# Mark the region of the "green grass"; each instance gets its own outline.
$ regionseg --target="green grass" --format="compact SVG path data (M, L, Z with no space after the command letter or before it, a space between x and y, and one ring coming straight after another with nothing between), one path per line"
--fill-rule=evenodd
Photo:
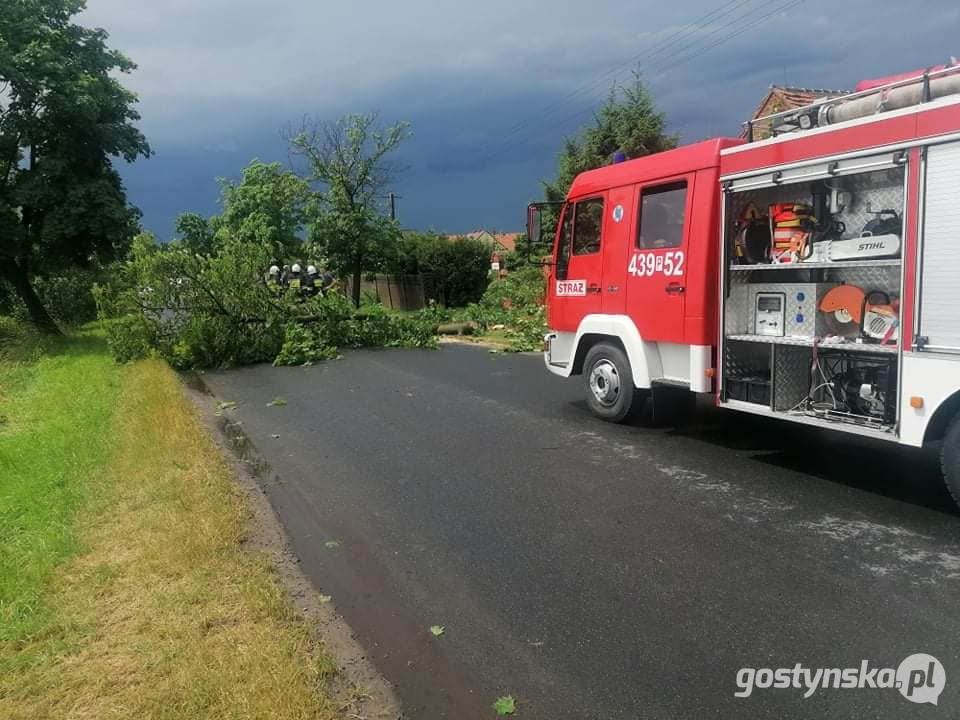
M25 332L8 333L0 349L0 411L8 418L0 427L0 719L69 718L183 720L333 719L355 716L363 696L336 703L327 696L336 667L299 616L265 555L245 548L250 509L170 367L156 358L123 366L115 364L100 333L86 329L59 340L42 342Z
M508 348L513 342L513 337L507 329L489 330L482 332L478 332L475 337L479 340L496 344L500 344Z
M19 343L5 342L0 360L0 571L0 645L18 644L32 637L46 625L47 608L44 601L44 588L55 568L79 549L72 523L77 509L91 497L98 471L105 464L109 445L109 427L123 371L109 358L103 338L88 329L68 338L45 344L47 352L37 357L41 344L27 333Z

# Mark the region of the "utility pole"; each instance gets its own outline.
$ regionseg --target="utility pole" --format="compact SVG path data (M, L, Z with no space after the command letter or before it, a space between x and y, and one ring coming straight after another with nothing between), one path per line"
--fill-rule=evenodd
M397 196L394 192L390 192L388 195L390 206L390 216L391 220L396 220L396 199L402 199L402 196Z

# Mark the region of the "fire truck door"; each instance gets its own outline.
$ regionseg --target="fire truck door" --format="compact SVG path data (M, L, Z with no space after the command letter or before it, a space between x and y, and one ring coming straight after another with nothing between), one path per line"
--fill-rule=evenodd
M632 251L627 266L627 312L634 321L641 336L646 340L675 343L684 343L684 313L687 271L688 234L690 211L688 198L693 196L693 175L639 186L635 229Z
M603 241L603 277L601 299L603 314L623 315L626 310L627 286L627 268L632 252L634 232L634 205L635 187L628 186L611 190L608 194Z
M602 301L602 235L605 222L604 198L601 194L565 205L556 251L554 272L550 289L550 309L549 324L552 329L571 332L575 331L584 316L601 311Z

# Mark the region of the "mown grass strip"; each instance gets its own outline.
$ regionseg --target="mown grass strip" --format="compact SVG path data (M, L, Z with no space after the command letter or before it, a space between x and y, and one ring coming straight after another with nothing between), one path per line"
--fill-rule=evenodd
M28 514L38 535L76 537L61 549L60 559L75 555L48 572L32 594L47 610L34 616L29 629L0 643L0 717L9 718L299 718L336 718L337 712L323 691L334 666L313 641L263 557L243 549L248 510L227 469L185 398L177 377L160 361L145 361L124 369L108 364L103 348L95 359L80 351L50 360L63 365L39 366L32 387L17 397L32 434L44 436L54 454L46 471L67 462L73 469L49 484L71 497L77 512L48 515L32 510ZM25 410L81 370L93 387L102 369L101 397L86 399L102 409L97 428L89 415L86 423L65 423L41 411ZM77 491L78 465L70 457L88 431L101 437L86 466L87 491ZM48 553L18 541L7 545L11 568L28 555L37 562ZM7 517L18 516L5 495Z
M48 354L33 362L10 358L3 362L0 371L0 414L4 415L0 431L0 647L16 646L42 631L48 621L43 589L57 565L79 548L72 526L76 510L89 496L106 461L110 440L108 433L122 371L106 354L103 340L88 332L54 344ZM5 654L0 660L0 675L13 660ZM15 660L23 663L28 657L21 653Z

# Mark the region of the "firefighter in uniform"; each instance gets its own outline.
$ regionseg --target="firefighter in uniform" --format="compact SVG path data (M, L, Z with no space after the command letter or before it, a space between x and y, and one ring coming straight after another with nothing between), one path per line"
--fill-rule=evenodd
M280 290L280 269L276 264L270 265L270 267L265 280L267 288L276 295Z
M295 291L299 294L302 286L301 267L299 263L294 263L291 269L291 272L287 283L287 287Z
M312 264L307 267L307 274L304 283L304 291L307 296L313 297L322 294L321 285L316 266Z
M279 282L279 265L278 261L274 259L270 261L267 271L263 273L262 280L265 285L269 285L272 272L275 267L277 270L276 277Z
M335 277L328 270L324 269L320 275L319 283L323 294L326 294L333 290L336 283Z

